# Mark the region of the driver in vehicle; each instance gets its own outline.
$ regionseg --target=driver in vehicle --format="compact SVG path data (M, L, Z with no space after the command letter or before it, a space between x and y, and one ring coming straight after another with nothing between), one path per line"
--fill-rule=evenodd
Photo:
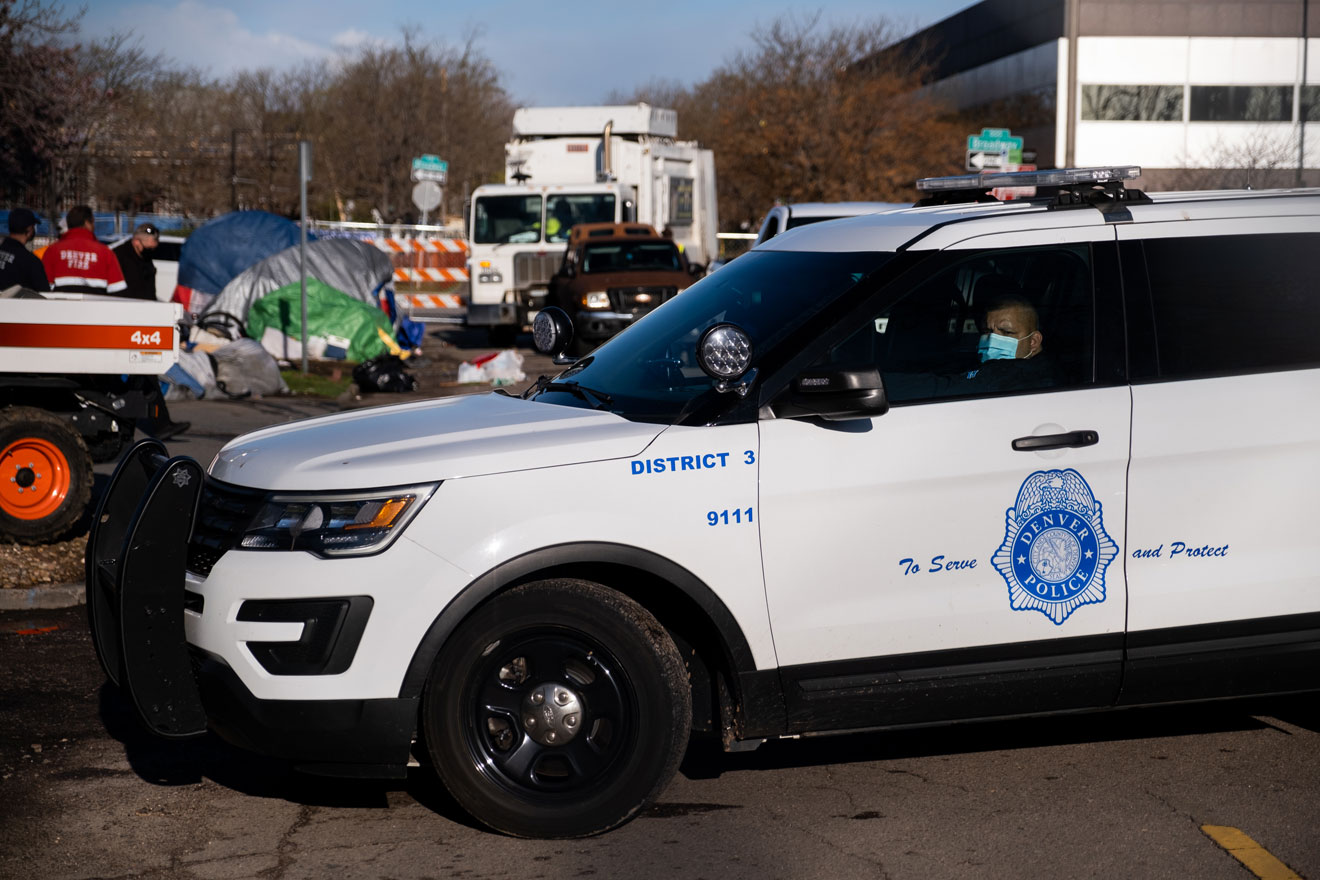
M977 350L981 365L954 380L959 391L993 391L1024 390L1047 387L1057 383L1052 359L1045 354L1037 310L1027 298L1019 293L1007 292L995 295L987 304L981 326L983 331Z

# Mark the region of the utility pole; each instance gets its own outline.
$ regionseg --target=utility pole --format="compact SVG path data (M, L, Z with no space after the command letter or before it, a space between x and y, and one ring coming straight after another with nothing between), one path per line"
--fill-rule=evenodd
M237 183L236 150L238 129L231 129L231 166L230 170L231 188L231 210L237 211L238 207L237 190Z
M1069 168L1075 166L1076 122L1080 112L1077 84L1077 61L1080 30L1080 0L1066 0L1065 15L1065 26L1068 49L1065 104L1067 112L1065 124L1065 147L1063 161L1055 160L1058 167Z
M1302 8L1301 33L1302 52L1301 69L1301 79L1299 91L1298 154L1295 185L1301 188L1304 184L1305 150L1305 132L1308 119L1311 114L1311 107L1305 100L1307 85L1307 67L1309 60L1309 0L1301 0Z
M237 137L239 133L250 133L252 129L231 128L231 165L230 169L231 191L231 209L237 211L239 207L237 188L239 183L254 183L255 181L238 177L236 157L237 147Z
M301 365L304 376L308 373L308 332L307 323L308 317L306 259L307 229L309 223L307 204L307 185L312 173L312 143L302 139L299 143L300 234L299 253L301 294Z

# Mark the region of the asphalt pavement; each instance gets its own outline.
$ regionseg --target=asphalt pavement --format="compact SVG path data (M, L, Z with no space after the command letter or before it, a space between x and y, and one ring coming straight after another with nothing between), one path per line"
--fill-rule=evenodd
M774 740L752 753L724 754L708 743L693 743L677 776L651 808L615 832L583 841L517 840L483 831L453 803L429 766L412 767L404 780L330 780L296 774L288 764L241 751L212 733L181 742L148 735L122 692L108 683L94 655L83 608L0 613L0 877L28 880L363 880L427 878L577 880L817 880L1060 880L1064 878L1175 878L1251 880L1252 874L1206 828L1234 828L1297 875L1320 880L1320 705L1313 694L1288 698L950 726L934 729Z

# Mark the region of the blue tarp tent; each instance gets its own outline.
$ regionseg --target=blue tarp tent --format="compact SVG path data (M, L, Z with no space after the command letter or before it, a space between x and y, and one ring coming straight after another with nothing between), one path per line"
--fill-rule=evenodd
M181 252L178 283L203 293L218 294L235 277L251 266L299 242L299 231L297 223L264 211L240 211L226 214L207 222L190 235Z

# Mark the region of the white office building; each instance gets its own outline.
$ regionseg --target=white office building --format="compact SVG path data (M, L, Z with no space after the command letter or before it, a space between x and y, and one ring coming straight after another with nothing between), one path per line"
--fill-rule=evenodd
M1025 136L1041 167L1134 164L1144 166L1144 187L1320 185L1320 3L1309 0L985 0L941 21L886 51L915 53L932 64L928 89L962 114L986 127L1008 127Z

